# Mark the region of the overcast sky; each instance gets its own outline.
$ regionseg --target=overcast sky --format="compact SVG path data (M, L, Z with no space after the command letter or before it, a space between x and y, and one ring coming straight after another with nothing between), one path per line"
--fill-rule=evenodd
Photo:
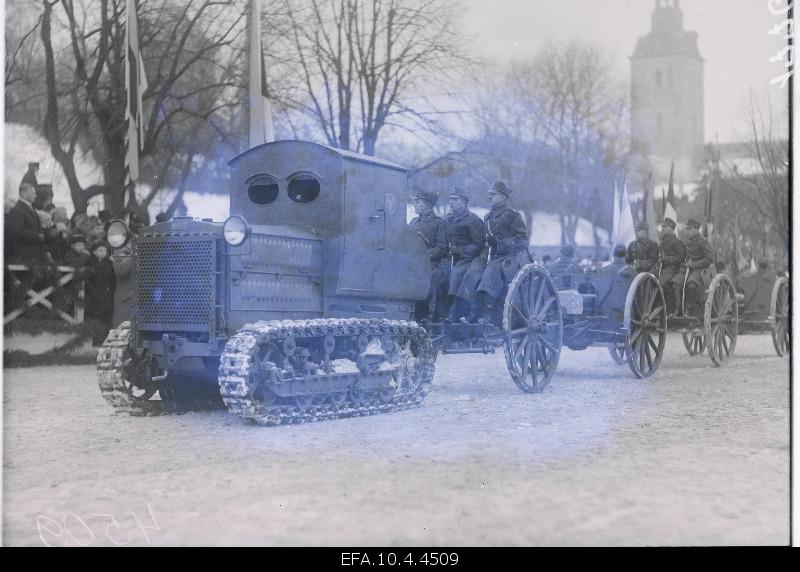
M781 63L770 63L769 58L785 45L785 40L766 32L786 18L770 14L767 0L681 0L685 29L699 32L699 51L705 60L705 132L707 140L712 142L717 132L720 142L736 141L736 132L743 132L739 125L741 101L751 87L765 98L768 93L775 104L788 98L788 86L782 90L768 81L785 72ZM550 38L559 42L576 36L600 45L613 55L622 78L629 82L629 57L633 52L638 37L649 32L654 0L460 0L465 9L462 21L462 30L473 38L472 47L479 53L504 61L528 56ZM786 0L773 0L775 6L784 5Z

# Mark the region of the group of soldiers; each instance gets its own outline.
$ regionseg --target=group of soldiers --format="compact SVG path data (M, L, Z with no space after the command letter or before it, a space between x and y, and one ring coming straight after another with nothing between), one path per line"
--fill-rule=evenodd
M456 187L449 194L450 211L444 220L433 212L439 196L435 192L420 190L413 195L413 204L418 216L409 223L422 238L427 248L431 267L429 298L417 304L416 315L419 320L479 323L496 323L504 289L521 267L533 261L528 250L528 230L520 213L506 205L512 192L504 182L496 181L489 190L490 210L482 220L468 209L469 197ZM668 312L672 316L693 314L714 273L715 255L710 243L700 232L701 224L692 218L686 222L683 241L675 235L676 221L666 217L661 226L660 242L649 239L649 226L643 222L636 226L636 239L625 248L620 245L615 248L613 267L630 265L638 272L650 272L657 275L664 291ZM564 245L561 257L548 268L552 275L573 267L573 245Z
M643 222L636 227L637 239L628 246L626 260L638 272L649 272L657 275L663 290L669 314L674 316L693 315L703 298L702 294L713 276L715 268L715 253L710 243L700 232L701 224L692 218L687 221L684 232L685 239L682 240L675 235L676 222L670 218L665 218L661 226L660 243L648 238L649 226Z
M427 300L418 304L416 314L419 320L443 321L494 322L502 302L501 297L504 288L522 266L531 262L528 246L528 230L520 213L508 207L507 203L512 190L502 181L497 181L489 189L490 210L483 220L468 210L469 197L461 190L454 187L449 196L450 211L444 220L433 212L439 196L434 192L419 190L413 197L413 204L418 216L409 223L421 236L427 248L431 266L430 294Z

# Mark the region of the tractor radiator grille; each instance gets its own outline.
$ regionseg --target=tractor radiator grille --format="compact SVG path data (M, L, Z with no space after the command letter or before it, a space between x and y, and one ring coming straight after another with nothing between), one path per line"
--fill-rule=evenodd
M215 323L216 278L216 238L207 236L182 236L178 237L165 237L143 238L136 242L137 263L138 307L137 327L142 330L214 331Z

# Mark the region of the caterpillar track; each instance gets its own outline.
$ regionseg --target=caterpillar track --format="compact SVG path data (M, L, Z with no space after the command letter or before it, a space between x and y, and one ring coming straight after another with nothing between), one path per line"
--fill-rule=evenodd
M435 355L427 332L414 322L351 318L272 322L260 322L245 327L229 339L221 356L219 372L219 389L228 411L261 425L273 425L308 422L396 411L420 405L429 391L433 376Z
M98 382L102 396L118 411L134 415L157 415L207 409L220 409L223 405L214 385L209 385L174 376L170 376L160 382L144 383L140 380L149 379L153 372L150 360L137 360L131 348L132 334L130 322L124 322L115 329L111 330L98 352L97 362Z

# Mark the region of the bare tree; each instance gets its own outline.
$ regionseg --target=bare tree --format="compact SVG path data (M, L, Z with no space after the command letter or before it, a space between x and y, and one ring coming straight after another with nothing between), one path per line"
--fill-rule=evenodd
M555 150L558 160L556 176L559 182L559 210L562 223L562 242L574 242L578 217L587 212L586 206L597 200L597 195L611 171L623 170L628 140L627 131L628 104L624 87L616 81L602 52L593 46L574 41L563 44L548 44L532 60L513 65L510 75L516 98L531 117L536 129L534 136Z
M284 38L271 66L297 78L297 88L283 96L287 106L301 111L311 119L328 144L345 149L356 149L372 156L382 130L395 118L405 117L427 122L436 109L412 104L410 98L424 81L432 82L468 62L454 28L456 5L445 0L312 0L305 2L286 0L287 18L282 27L273 21L271 27L279 37Z
M64 171L76 211L84 213L88 199L98 194L106 195L108 207L118 216L125 207L137 208L137 198L132 194L125 206L125 67L125 0L101 0L97 3L79 0L43 0L41 36L45 54L45 77L47 101L44 131L53 155ZM214 124L213 119L231 105L224 96L239 85L225 59L241 49L239 38L244 30L246 13L243 0L210 0L181 4L168 0L142 0L139 5L140 39L149 86L144 95L145 129L142 157L157 156L150 168L154 191L143 200L147 204L171 174L181 174L185 167L172 168L172 161L204 152L206 142L196 139L194 123ZM75 172L74 157L80 143L89 148L101 163L104 179L103 183L84 187ZM66 36L66 51L55 50L54 44ZM181 139L164 141L166 133ZM166 149L172 151L180 147L181 153L160 153ZM216 130L220 140L225 135Z
M722 179L722 188L733 192L753 214L761 235L757 239L762 245L762 256L766 256L769 244L776 244L782 261L788 257L790 220L789 195L789 124L786 110L777 115L768 97L762 102L751 93L744 109L747 131L741 138L749 164L741 168L735 163L723 161L723 169L731 175Z
M6 9L7 21L5 29L5 120L10 120L17 111L33 100L42 96L41 86L34 78L31 72L38 62L40 46L36 40L36 36L42 16L36 12L36 6L28 2L23 2L19 0L10 0L7 4Z

